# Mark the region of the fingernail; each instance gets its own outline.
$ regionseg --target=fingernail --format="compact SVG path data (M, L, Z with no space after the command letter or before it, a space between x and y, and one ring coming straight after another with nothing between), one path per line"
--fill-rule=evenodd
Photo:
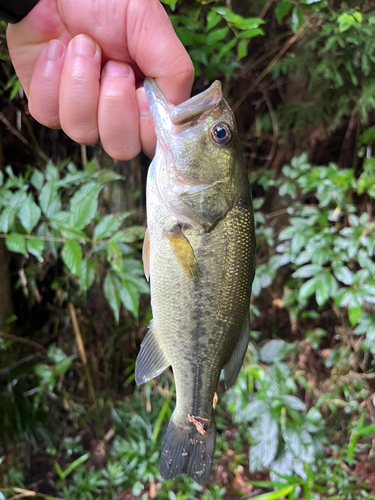
M84 35L77 35L72 41L72 47L74 52L79 55L90 56L90 57L95 56L97 51L97 47L94 41L90 38Z
M131 74L131 68L128 64L116 62L117 61L109 61L105 66L103 71L106 76L117 77L129 77Z
M137 97L137 101L138 105L139 113L142 116L146 116L150 114L150 110L147 101L146 92L144 87L139 87L136 91Z
M58 40L51 40L48 45L47 48L45 55L47 59L53 60L58 59L63 56L64 49L65 47L63 43Z

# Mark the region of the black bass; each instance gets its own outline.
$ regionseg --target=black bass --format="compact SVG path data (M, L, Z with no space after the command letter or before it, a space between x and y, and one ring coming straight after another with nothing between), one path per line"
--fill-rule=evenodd
M241 367L249 341L249 302L254 271L255 245L253 213L250 189L233 113L223 97L220 82L214 82L210 88L178 106L168 103L154 81L148 78L144 84L157 135L157 150L149 171L147 183L147 206L148 228L144 245L144 264L146 277L150 278L153 319L137 359L135 375L137 384L144 384L172 365L176 387L176 405L167 430L160 459L160 473L165 480L185 473L201 484L206 483L210 473L216 441L216 426L213 413L217 398L216 391L220 373L223 368L225 382L228 387L234 384Z

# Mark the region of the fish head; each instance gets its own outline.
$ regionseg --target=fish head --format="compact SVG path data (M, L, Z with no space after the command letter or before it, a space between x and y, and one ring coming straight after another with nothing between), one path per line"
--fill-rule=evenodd
M233 203L233 182L236 176L236 165L242 155L234 115L223 96L220 82L216 81L205 91L176 106L168 102L152 78L147 78L144 83L149 106L154 123L157 137L157 150L155 158L157 184L160 196L173 214L181 221L190 223L195 227L209 228L219 219L223 217Z

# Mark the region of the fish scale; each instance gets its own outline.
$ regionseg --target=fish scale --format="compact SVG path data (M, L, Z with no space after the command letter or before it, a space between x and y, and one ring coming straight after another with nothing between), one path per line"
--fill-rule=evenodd
M149 170L147 185L147 208L148 232L144 247L145 274L150 277L151 299L153 321L141 347L136 366L136 381L139 385L156 376L169 366L173 368L176 390L176 405L167 429L160 460L160 473L166 480L185 473L201 484L207 482L212 463L216 438L216 426L214 418L214 400L221 369L227 386L233 385L241 367L249 339L249 303L254 270L255 244L253 214L250 190L233 114L222 96L220 84L216 82L206 91L176 107L167 102L152 79L146 79L145 87L158 139L156 154Z

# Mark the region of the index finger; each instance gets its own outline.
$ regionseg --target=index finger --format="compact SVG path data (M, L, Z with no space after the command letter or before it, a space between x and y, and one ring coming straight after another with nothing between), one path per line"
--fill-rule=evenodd
M177 36L164 9L158 0L129 0L126 18L126 28L129 53L145 76L149 76L155 79L158 86L169 102L176 105L189 99L194 78L194 69L191 59Z

